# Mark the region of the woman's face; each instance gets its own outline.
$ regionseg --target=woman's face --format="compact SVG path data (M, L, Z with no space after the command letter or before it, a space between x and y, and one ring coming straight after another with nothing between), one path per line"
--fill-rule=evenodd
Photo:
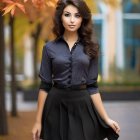
M68 5L68 7L67 5L63 11L62 18L62 23L65 29L65 31L72 32L77 32L77 31L80 27L82 22L82 18L78 10L75 6L71 5Z

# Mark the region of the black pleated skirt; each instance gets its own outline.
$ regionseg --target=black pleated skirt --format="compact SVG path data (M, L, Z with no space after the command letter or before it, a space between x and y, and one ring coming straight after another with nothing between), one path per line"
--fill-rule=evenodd
M117 140L119 136L114 132L112 128L105 124L98 114L92 102L91 98L86 89L78 90L73 90L71 89L67 90L63 89L59 89L53 86L49 93L45 102L42 119L42 128L41 132L40 139L45 140L103 140L106 138L109 140Z

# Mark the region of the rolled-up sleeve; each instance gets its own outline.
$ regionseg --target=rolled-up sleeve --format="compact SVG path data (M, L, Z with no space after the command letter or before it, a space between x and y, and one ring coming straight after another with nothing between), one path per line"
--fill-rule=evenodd
M97 81L98 75L98 59L97 58L93 59L93 57L90 61L90 64L88 72L87 88L87 89L90 95L94 94L99 93L98 85Z
M47 49L47 43L43 48L42 53L42 57L40 69L39 74L39 78L40 76L41 81L39 89L42 89L46 91L47 92L49 92L50 88L51 90L52 84L52 71L51 64L51 60L48 54Z

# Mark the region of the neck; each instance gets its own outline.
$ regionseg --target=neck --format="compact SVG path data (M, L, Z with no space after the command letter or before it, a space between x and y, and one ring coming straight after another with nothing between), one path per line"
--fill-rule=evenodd
M77 41L78 39L78 33L76 32L64 32L64 35L63 36L66 41Z

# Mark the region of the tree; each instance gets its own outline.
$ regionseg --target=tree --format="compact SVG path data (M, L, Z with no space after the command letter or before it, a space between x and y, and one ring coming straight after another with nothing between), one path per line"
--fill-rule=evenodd
M14 44L15 46L14 39L14 16L13 18L10 14L10 19L9 23L10 27L10 45L11 43L10 47L11 61L11 95L12 99L11 102L12 100L11 104L12 108L11 109L11 115L13 116L17 116L17 112L16 99L16 86L15 71L15 49Z
M3 68L5 68L4 61L4 47L5 49L4 45L5 47L4 42L4 18L0 12L0 117L1 115L0 120L0 134L2 134L3 135L8 133L7 122L6 112L5 107L5 72L4 74L5 69Z

